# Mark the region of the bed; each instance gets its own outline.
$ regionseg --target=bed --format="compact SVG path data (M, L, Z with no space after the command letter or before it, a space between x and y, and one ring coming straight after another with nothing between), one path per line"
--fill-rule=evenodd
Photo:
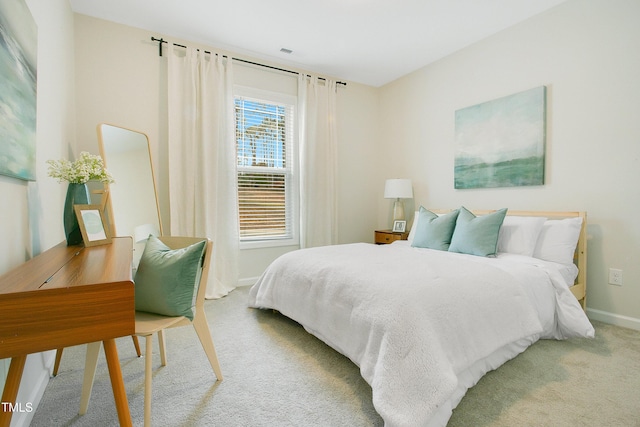
M586 214L582 212L469 211L462 207L453 211L428 210L420 207L408 240L386 245L358 243L303 249L287 253L274 261L250 290L249 307L276 310L299 323L309 332L352 360L371 387L374 406L388 427L444 426L466 392L487 372L497 368L540 339L564 339L574 337L594 337L594 330L583 311L586 298ZM485 234L494 240L493 253L478 255L474 241ZM451 223L453 228L446 242Z

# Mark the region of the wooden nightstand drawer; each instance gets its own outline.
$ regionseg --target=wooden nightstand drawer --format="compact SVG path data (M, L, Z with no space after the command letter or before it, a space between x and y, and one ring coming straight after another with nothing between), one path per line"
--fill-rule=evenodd
M408 236L408 232L394 232L390 230L375 230L375 244L388 244L394 241L399 240L407 240Z

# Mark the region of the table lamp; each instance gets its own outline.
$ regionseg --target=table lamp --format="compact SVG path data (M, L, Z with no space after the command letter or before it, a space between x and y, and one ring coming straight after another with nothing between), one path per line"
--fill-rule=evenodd
M413 198L412 183L411 179L386 179L385 185L384 198L391 199L395 199L394 208L393 220L404 220L404 207L403 202L399 199L409 199Z

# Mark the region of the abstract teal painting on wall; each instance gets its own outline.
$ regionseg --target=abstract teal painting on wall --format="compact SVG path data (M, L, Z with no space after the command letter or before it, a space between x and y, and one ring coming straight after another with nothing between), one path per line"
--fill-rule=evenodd
M536 88L455 111L455 154L454 173L456 189L487 188L544 185L546 125L546 86Z
M0 0L0 174L25 180L36 180L36 109L37 47L37 27L28 7L24 0Z

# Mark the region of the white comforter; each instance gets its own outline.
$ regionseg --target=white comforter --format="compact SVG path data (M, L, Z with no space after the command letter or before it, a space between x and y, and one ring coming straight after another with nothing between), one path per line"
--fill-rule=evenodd
M496 368L542 337L593 336L593 328L560 275L543 264L512 257L491 259L411 247L397 244L379 246L361 243L308 249L291 252L274 261L250 291L250 307L275 309L303 325L305 329L348 357L359 366L363 377L372 387L373 403L388 427L445 425L464 393L488 371Z

